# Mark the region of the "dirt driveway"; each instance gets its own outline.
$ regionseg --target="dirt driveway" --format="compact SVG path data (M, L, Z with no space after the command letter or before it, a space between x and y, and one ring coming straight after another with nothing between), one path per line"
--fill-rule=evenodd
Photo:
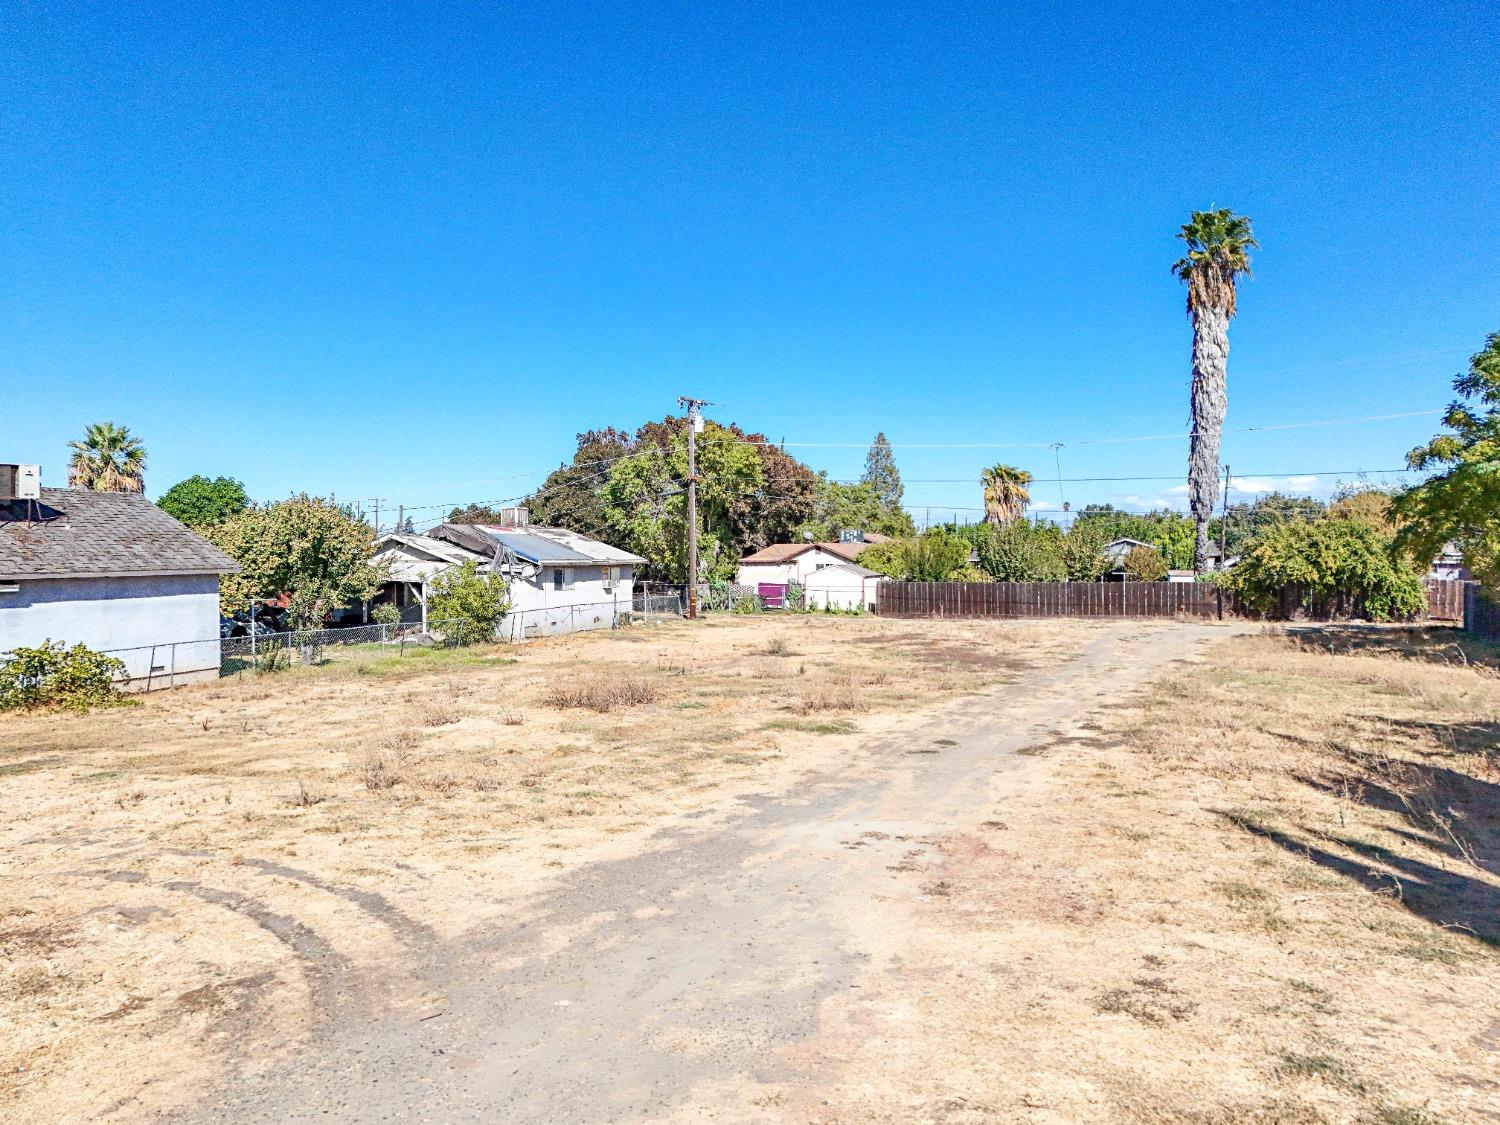
M920 880L937 837L978 826L995 808L1020 753L1077 730L1098 710L1123 699L1174 660L1188 659L1228 628L1167 624L1098 629L1071 660L930 710L920 730L872 741L854 769L826 769L783 791L747 795L679 817L637 854L580 868L540 898L452 942L418 918L394 920L397 953L376 970L356 969L302 931L282 934L318 967L311 984L327 1017L308 1045L266 1071L242 1071L193 1112L196 1121L383 1120L582 1122L653 1120L808 1120L836 1056L812 1047L825 1001L856 994L873 976L892 971L896 937L916 923L921 901L942 890ZM354 907L382 913L383 902L373 894ZM291 865L270 873L297 880Z

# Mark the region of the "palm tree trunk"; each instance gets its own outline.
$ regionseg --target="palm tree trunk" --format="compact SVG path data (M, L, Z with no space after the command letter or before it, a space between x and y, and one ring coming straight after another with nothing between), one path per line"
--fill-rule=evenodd
M1188 478L1190 506L1195 522L1195 569L1201 572L1208 567L1209 524L1218 496L1219 446L1227 399L1226 386L1229 317L1226 309L1205 307L1196 311L1193 320L1194 330L1191 395L1191 425Z

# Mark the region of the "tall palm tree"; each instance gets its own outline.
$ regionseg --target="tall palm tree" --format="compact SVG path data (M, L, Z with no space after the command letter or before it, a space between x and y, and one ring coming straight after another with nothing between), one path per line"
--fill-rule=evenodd
M983 470L981 477L985 510L985 523L1008 524L1019 518L1030 501L1029 486L1033 479L1031 473L1008 465L996 465Z
M107 491L140 493L144 491L144 471L147 459L145 450L140 440L131 435L127 427L105 422L87 426L83 440L70 442L69 483L71 487Z
M1227 209L1194 212L1177 236L1187 244L1187 254L1172 265L1172 272L1188 286L1186 306L1193 328L1190 449L1188 481L1190 505L1196 526L1194 559L1196 570L1207 569L1208 527L1218 495L1219 451L1221 432L1227 405L1228 326L1236 311L1236 279L1241 275L1250 276L1250 249L1260 247L1252 232L1250 220Z

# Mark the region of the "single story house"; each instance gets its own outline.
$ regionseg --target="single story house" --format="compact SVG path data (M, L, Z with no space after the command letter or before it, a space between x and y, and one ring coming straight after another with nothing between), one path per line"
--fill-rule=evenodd
M1472 572L1465 566L1461 548L1456 543L1450 542L1445 544L1438 556L1434 560L1426 577L1433 580L1464 581L1472 580Z
M1157 549L1153 544L1127 537L1122 537L1113 540L1103 546L1101 553L1116 567L1121 567L1132 550L1143 547L1153 550Z
M399 610L401 622L425 624L428 584L441 573L471 560L487 570L493 560L493 552L483 553L426 535L396 532L382 537L376 544L371 563L385 572L385 580L380 591L367 607L383 604L393 605Z
M139 494L40 487L36 499L0 499L0 653L50 640L106 652L124 662L129 688L148 689L217 678L220 670L219 577L240 570L235 561Z
M500 639L517 640L597 628L611 628L631 612L635 569L646 561L639 556L566 529L530 525L525 509L508 509L505 524L441 524L422 535L389 535L378 543L374 558L387 564L389 578L379 598L403 606L403 615L427 623L426 603L431 583L438 575L469 560L507 580L511 608L500 628Z
M888 541L888 537L879 534L854 531L841 533L840 541L774 544L742 558L737 571L736 583L773 598L785 595L787 585L794 583L805 586L810 576L821 569L855 562L861 553L874 544ZM762 585L780 588L769 593L759 590Z
M854 563L839 563L819 568L809 575L804 585L806 604L811 608L833 608L850 609L861 608L872 612L876 609L877 585L888 579L886 575Z

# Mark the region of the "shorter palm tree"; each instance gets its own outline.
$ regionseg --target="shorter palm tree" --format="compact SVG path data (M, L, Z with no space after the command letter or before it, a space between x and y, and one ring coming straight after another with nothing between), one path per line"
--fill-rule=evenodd
M996 465L983 470L981 477L985 510L985 522L995 524L1009 524L1020 517L1030 502L1029 487L1033 478L1029 472L1008 465Z
M69 487L106 491L143 493L144 489L144 471L147 459L145 450L140 440L131 435L127 427L105 422L87 426L83 440L70 442Z

